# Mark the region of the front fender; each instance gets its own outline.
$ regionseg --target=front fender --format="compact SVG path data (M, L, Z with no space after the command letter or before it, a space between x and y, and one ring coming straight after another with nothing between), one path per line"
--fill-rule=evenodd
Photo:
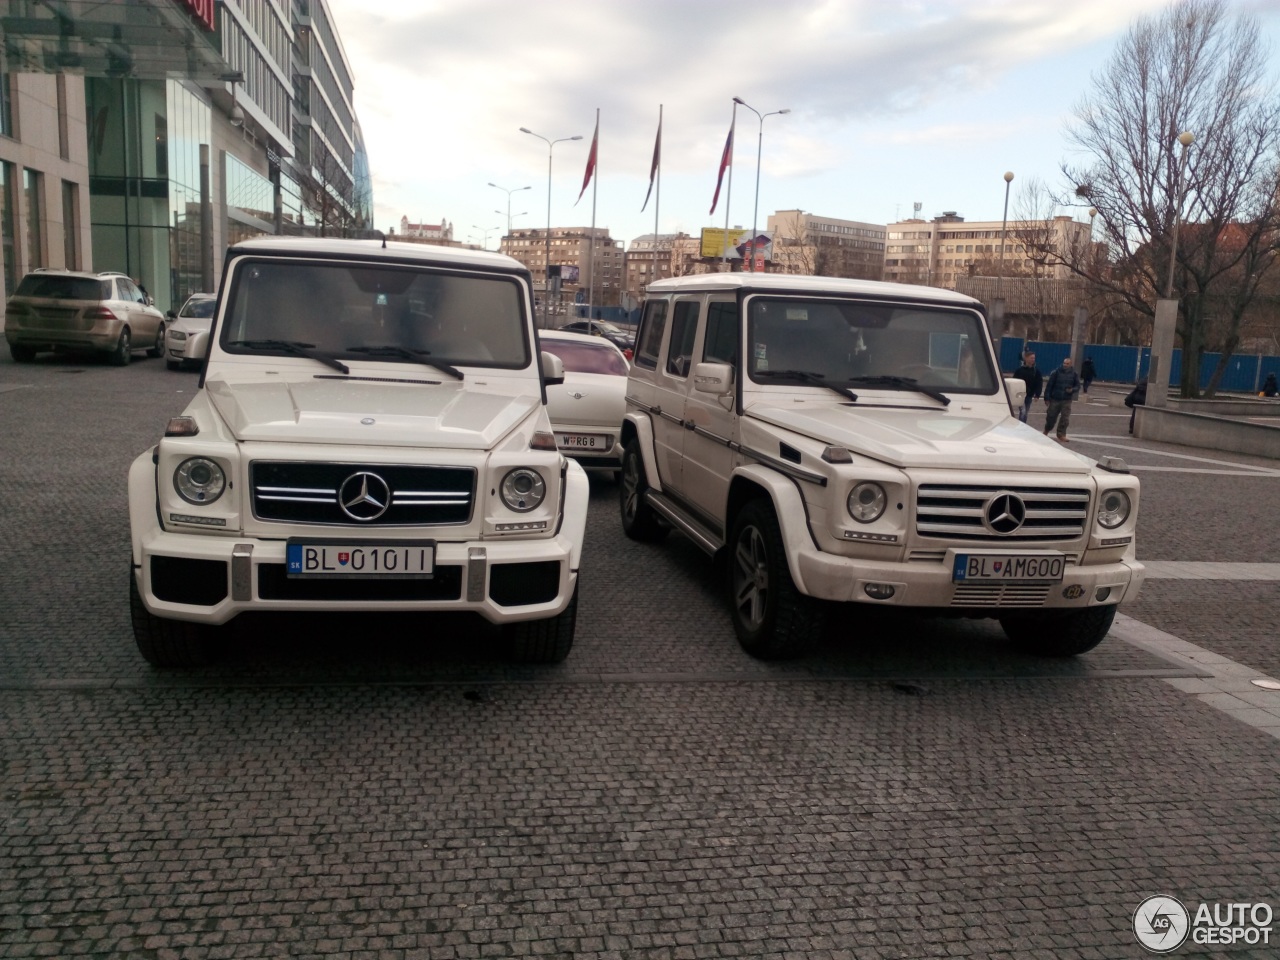
M564 514L561 533L570 540L570 569L576 572L580 567L590 495L589 480L585 471L577 462L568 459L565 474L565 487Z
M131 539L132 564L135 569L141 565L142 541L159 528L156 482L156 466L153 459L155 451L153 447L139 455L131 464L128 475L128 496Z
M649 488L657 492L662 492L662 487L656 463L656 458L654 452L654 440L651 419L646 415L628 412L625 416L625 421L634 427L645 471L645 480Z
M805 503L796 481L762 464L750 463L735 469L731 482L731 514L728 518L728 527L731 532L739 507L753 496L748 486L760 488L771 501L781 531L790 574L799 589L808 594L799 560L802 552L815 552L817 548L811 535Z

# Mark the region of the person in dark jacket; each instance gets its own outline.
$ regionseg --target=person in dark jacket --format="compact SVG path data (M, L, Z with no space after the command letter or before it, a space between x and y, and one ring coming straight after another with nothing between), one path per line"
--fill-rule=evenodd
M1046 384L1044 393L1047 406L1047 417L1044 432L1047 436L1056 426L1056 439L1063 443L1068 442L1066 434L1069 424L1072 402L1080 390L1081 382L1080 377L1073 367L1073 360L1068 356L1063 361L1061 367L1051 373Z
M1131 408L1131 414L1129 424L1129 434L1133 433L1135 417L1136 417L1136 407L1145 405L1148 382L1146 378L1142 378L1125 398L1125 405Z
M1273 372L1268 374L1263 383L1262 394L1265 397L1277 397L1280 393L1280 386L1278 386L1276 374Z
M1028 351L1023 355L1023 364L1014 372L1013 376L1024 381L1026 385L1026 392L1019 415L1021 422L1026 423L1029 411L1034 400L1040 398L1043 386L1043 377L1035 365L1035 353Z
M1096 370L1091 357L1086 357L1082 363L1079 373L1082 383L1082 390L1083 394L1087 395L1089 390L1089 386L1096 377Z

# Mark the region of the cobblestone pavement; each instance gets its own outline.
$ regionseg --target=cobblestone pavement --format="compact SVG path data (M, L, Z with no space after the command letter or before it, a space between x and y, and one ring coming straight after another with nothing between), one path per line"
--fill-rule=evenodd
M138 658L128 626L125 470L194 392L197 378L146 360L124 370L60 359L19 366L0 359L0 550L0 956L457 958L504 957L993 957L1116 958L1145 956L1130 927L1140 900L1162 892L1189 904L1266 901L1280 912L1280 741L1187 694L1197 672L1115 636L1077 661L1051 663L1017 655L987 622L846 619L812 658L786 665L757 663L737 649L712 564L680 537L646 547L621 536L613 484L594 480L576 649L563 666L536 669L503 664L492 628L464 617L335 617L248 621L229 633L220 663L195 672L154 672ZM1144 480L1140 556L1149 560L1277 562L1279 464L1131 440L1125 415L1083 407L1073 418L1073 450L1122 455ZM1124 614L1265 672L1280 676L1276 581L1153 580ZM1276 948L1187 946L1178 955L1275 956Z

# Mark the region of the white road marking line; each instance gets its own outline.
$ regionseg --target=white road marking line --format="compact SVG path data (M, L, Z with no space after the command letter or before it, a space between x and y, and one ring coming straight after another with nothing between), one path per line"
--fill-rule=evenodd
M1275 680L1258 671L1119 613L1109 635L1170 661L1186 666L1203 675L1195 678L1169 678L1161 681L1185 692L1190 693L1203 703L1280 740L1280 691L1269 691L1254 684L1254 680Z
M1161 561L1143 560L1147 579L1258 581L1280 581L1280 563L1264 562Z

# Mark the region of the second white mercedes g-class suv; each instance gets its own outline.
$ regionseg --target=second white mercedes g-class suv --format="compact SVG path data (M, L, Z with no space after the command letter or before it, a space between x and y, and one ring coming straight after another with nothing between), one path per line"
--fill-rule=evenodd
M577 580L589 497L587 475L559 453L546 408L545 385L563 378L561 360L538 349L528 269L507 256L437 247L355 240L268 238L229 247L200 390L182 415L169 421L163 440L135 460L128 475L132 541L131 604L134 635L142 655L154 665L195 665L209 654L210 629L248 611L472 611L504 627L515 659L555 662L568 655L574 636Z
M1134 556L1139 484L1118 459L1091 460L1018 421L1011 413L1022 396L999 373L980 302L950 291L915 286L813 277L729 273L693 275L649 285L628 385L620 507L624 532L637 541L659 540L675 527L710 554L726 553L732 621L743 648L760 658L801 656L820 637L832 601L847 602L850 625L865 606L909 608L922 613L996 618L1013 642L1042 655L1071 656L1090 650L1107 635L1119 603L1136 595L1144 574Z

